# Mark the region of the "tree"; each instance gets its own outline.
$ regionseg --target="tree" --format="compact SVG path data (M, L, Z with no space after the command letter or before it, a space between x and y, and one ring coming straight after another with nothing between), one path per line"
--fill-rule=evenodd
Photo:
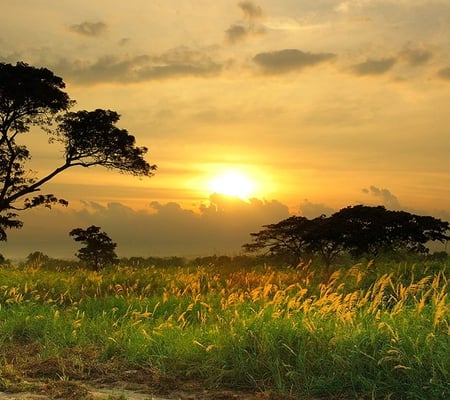
M310 254L319 255L324 264L324 272L326 276L330 274L330 266L338 256L345 252L346 248L344 241L343 243L342 231L341 227L331 218L330 218L323 215L312 220L312 227L305 238L305 244L308 249Z
M254 252L265 249L267 254L280 257L291 263L295 264L301 261L307 254L309 250L308 245L308 236L311 230L314 226L314 222L303 216L293 216L274 224L264 225L264 229L256 233L249 233L253 238L253 242L242 245L244 249L249 252Z
M292 264L296 264L309 261L313 255L319 255L322 259L327 270L336 256L340 254L344 249L343 245L340 240L340 233L339 228L329 219L324 214L312 220L302 216L292 216L275 224L265 225L263 230L259 232L250 234L253 238L253 242L243 245L245 251L254 252L265 249L268 254L278 257Z
M0 256L0 266L3 266L10 265L10 261L5 258L1 253Z
M50 259L50 257L39 251L36 251L29 254L26 259L26 263L29 265L40 266L44 265L48 263Z
M19 61L16 65L0 63L0 241L5 241L7 237L6 229L21 228L23 224L18 218L17 212L43 205L50 208L55 204L68 205L67 201L52 194L37 194L43 185L65 170L75 166L89 167L97 165L138 176L152 176L156 166L148 163L144 158L148 148L135 146L135 138L123 129L119 129L116 125L120 118L119 114L110 110L97 109L93 111L68 112L75 103L63 90L65 86L64 80L45 68L35 68ZM32 126L39 128L49 136L49 143L60 143L64 149L62 163L48 174L40 176L26 168L31 156L26 146L19 143L19 138L23 136L23 143L27 134L35 134L35 129L31 130Z
M439 241L443 243L450 238L446 235L449 229L449 223L430 216L422 216L403 211L391 211L382 206L373 207L360 205L345 208L329 217L333 224L339 227L340 233L340 241L348 252L355 257L366 255L375 257L381 252L405 251L415 253L428 253L427 243L431 241Z
M76 254L77 257L88 266L97 271L106 266L118 262L117 256L114 250L117 246L105 232L101 232L99 227L92 225L85 230L81 228L77 228L70 231L69 235L74 237L75 241L85 244L86 246L80 249Z
M373 207L360 205L343 208L329 217L322 216L311 220L304 217L294 216L274 224L264 226L263 230L250 234L253 238L253 242L243 245L244 249L248 251L256 251L265 250L274 255L290 256L291 261L296 263L303 260L306 255L320 255L327 271L333 261L341 254L348 253L356 258L365 255L374 257L382 251L406 251L416 253L428 253L426 244L431 241L445 242L450 238L447 234L449 227L449 223L430 216L421 216L402 211L390 211L381 206Z

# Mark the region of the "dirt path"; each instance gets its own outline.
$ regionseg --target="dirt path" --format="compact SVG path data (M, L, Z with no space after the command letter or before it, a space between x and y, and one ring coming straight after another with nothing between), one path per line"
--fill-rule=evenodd
M132 390L119 387L109 386L96 387L74 382L66 382L62 381L49 385L45 385L37 392L30 392L10 393L0 392L0 400L53 400L57 399L66 400L269 400L264 394L258 394L254 395L235 391L216 391L196 390L190 391L176 390L163 397L149 393L145 387L137 388Z
M85 399L100 400L172 400L164 398L158 397L151 395L127 390L117 389L94 389L88 388ZM8 393L0 392L0 400L55 400L54 395L38 394L29 392L17 393ZM72 397L55 397L61 399L69 399Z

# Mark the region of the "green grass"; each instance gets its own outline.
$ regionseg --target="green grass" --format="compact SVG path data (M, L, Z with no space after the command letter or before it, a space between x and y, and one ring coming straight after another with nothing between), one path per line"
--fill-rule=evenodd
M203 267L140 268L116 267L98 273L82 270L58 271L42 268L0 268L0 377L10 375L12 364L19 373L33 362L56 360L55 377L76 375L88 379L99 365L119 363L125 368L149 368L176 379L194 379L209 387L232 388L253 391L271 391L299 396L338 397L373 399L450 399L450 308L448 298L448 269L445 263L419 261L415 264L399 263L361 263L336 271L326 284L320 281L321 273L311 266L297 269L279 269L263 266L250 269ZM36 348L34 352L20 353L21 349Z

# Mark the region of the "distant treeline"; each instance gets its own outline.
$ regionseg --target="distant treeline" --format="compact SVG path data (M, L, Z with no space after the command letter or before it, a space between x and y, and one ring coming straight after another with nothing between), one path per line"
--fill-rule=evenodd
M117 264L121 266L138 267L168 267L202 266L213 265L220 266L235 265L242 267L249 267L257 265L272 264L277 264L273 257L262 255L237 255L233 256L223 255L209 255L207 256L190 257L172 256L164 257L152 256L144 257L140 256L126 257L119 258ZM24 261L18 263L18 265L22 265L39 267L43 266L52 268L78 268L81 263L77 260L73 260L53 258L39 251L36 251L29 254ZM0 265L15 265L12 261L7 259L0 254Z
M297 265L290 265L288 261L284 258L279 256L267 254L262 254L254 255L236 255L232 256L224 255L217 255L199 256L194 258L175 256L163 257L153 256L143 257L139 256L129 257L123 257L118 259L118 265L137 268L143 268L156 267L161 268L211 266L224 267L249 268L257 266L269 265L274 266L286 266L297 267ZM74 268L79 268L80 264L78 260L73 260L53 258L39 251L36 251L29 254L24 261L17 263L17 264L7 259L0 254L0 265L21 266L35 267L38 268L42 267L59 270ZM392 252L377 256L377 260L404 261L427 260L444 261L449 258L449 254L444 251L440 251L429 254L422 255L399 252ZM320 259L310 259L309 264L321 264ZM339 264L347 264L348 258L336 262ZM360 260L353 260L356 262Z

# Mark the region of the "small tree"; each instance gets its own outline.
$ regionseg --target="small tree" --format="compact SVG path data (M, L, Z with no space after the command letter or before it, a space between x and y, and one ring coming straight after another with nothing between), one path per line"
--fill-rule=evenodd
M75 255L89 267L97 271L106 266L116 263L118 260L117 256L114 250L117 246L105 232L101 232L99 227L92 225L85 230L81 228L77 228L70 231L69 235L74 237L75 241L80 242L86 245L86 247L81 248Z
M36 251L29 254L26 259L26 264L28 265L39 266L39 267L48 263L50 259L50 257L39 251Z
M1 254L0 255L0 266L4 266L8 265L8 266L10 265L10 261L7 259Z

